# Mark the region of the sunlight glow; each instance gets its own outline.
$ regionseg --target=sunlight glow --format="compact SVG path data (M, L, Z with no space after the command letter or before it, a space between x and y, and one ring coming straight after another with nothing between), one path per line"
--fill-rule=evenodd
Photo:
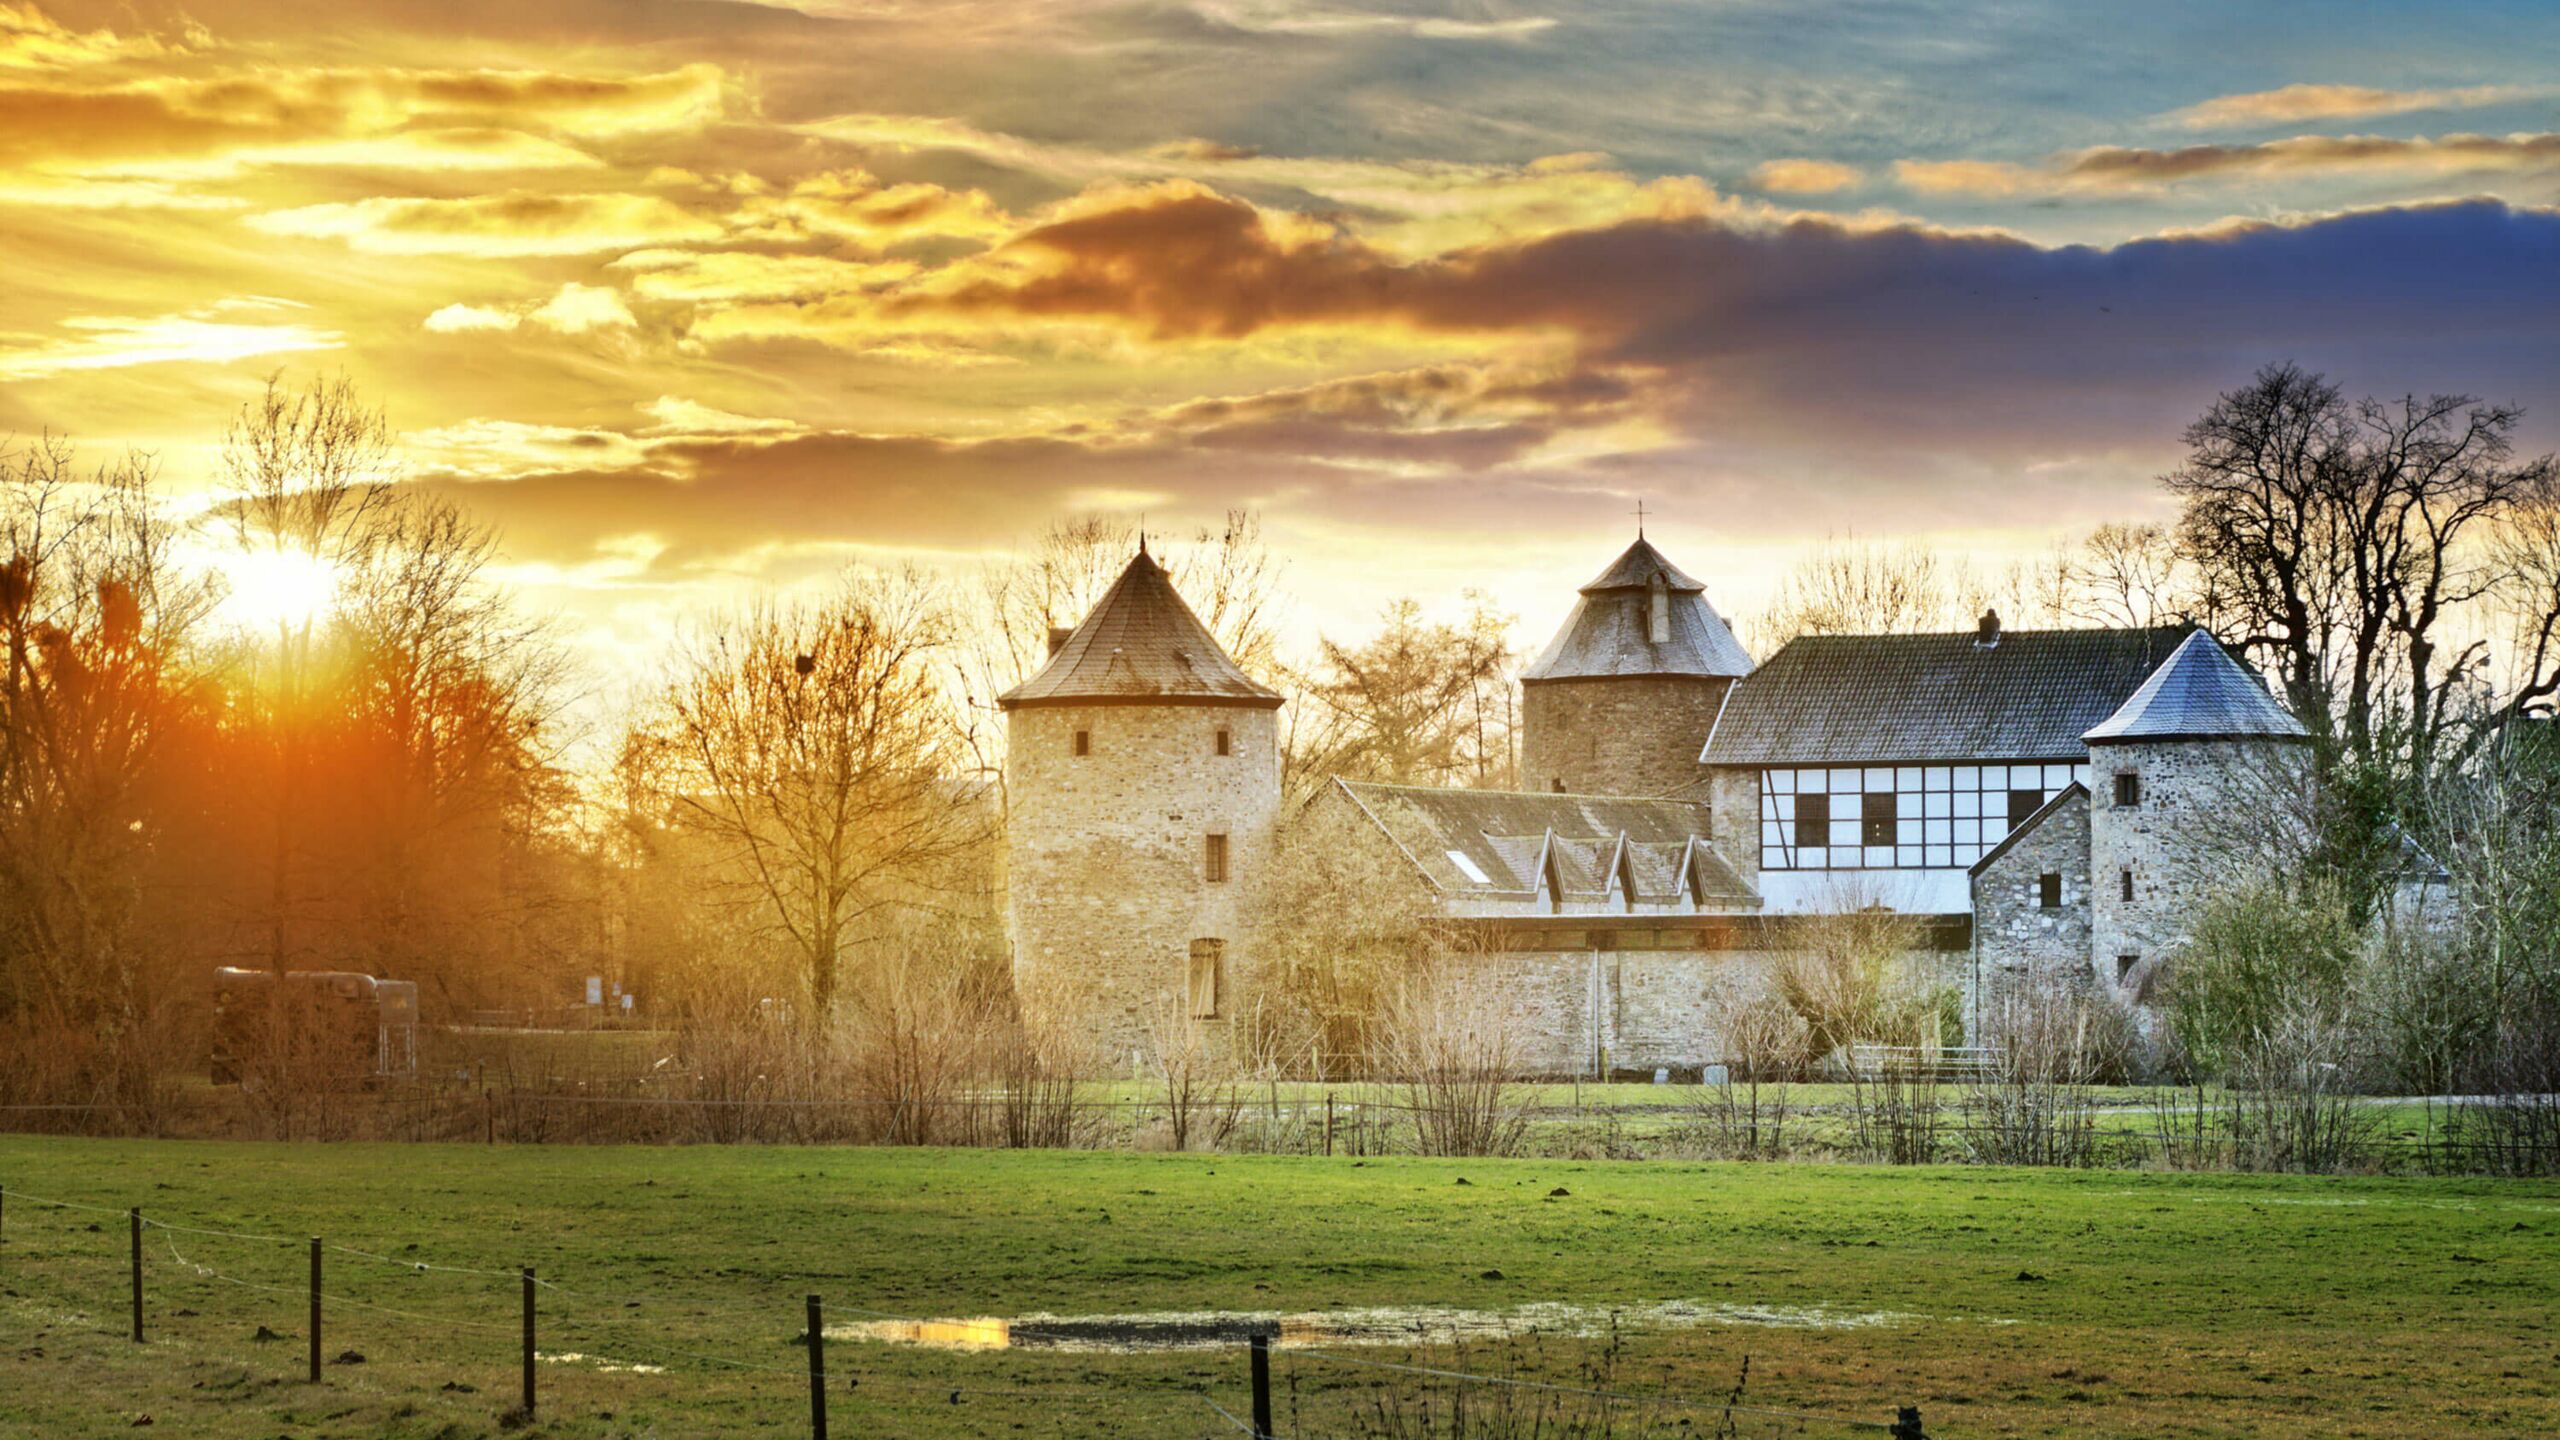
M226 592L219 609L223 618L239 626L260 629L303 625L323 617L333 608L343 579L342 569L329 560L292 550L264 549L236 552L220 561Z

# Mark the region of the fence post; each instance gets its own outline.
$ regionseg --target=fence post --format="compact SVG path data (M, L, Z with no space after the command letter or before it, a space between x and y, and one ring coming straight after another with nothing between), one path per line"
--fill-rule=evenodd
M522 1384L521 1409L528 1420L534 1415L536 1404L535 1359L535 1270L528 1266L521 1270L522 1308Z
M1255 1440L1274 1440L1269 1368L1270 1334L1259 1330L1250 1337L1252 1423Z
M828 1432L823 1353L823 1333L821 1297L813 1293L806 1296L806 1315L812 1440L827 1440Z
M130 1234L130 1270L132 1341L138 1344L145 1341L142 1262L142 1218L137 1206L129 1210Z
M1329 1158L1334 1152L1335 1108L1334 1092L1328 1091L1325 1096L1324 1153Z
M484 1130L486 1144L495 1145L495 1125L493 1092L484 1085L483 1090Z
M312 1234L312 1384L320 1384L320 1238Z

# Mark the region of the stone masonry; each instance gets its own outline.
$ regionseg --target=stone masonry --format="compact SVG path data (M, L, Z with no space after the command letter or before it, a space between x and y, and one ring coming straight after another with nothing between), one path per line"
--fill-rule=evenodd
M1698 762L1704 720L1714 715L1732 681L1723 677L1679 675L1587 678L1526 683L1522 687L1522 786L1528 790L1608 795L1694 797L1706 774Z
M2248 739L2092 743L2088 868L2092 890L2090 956L2098 979L2136 995L2163 961L2185 943L2195 918L2210 895L2229 886L2233 873L2292 847L2285 831L2297 809L2288 799L2308 755L2303 745L2281 740ZM2117 804L2117 775L2131 773L2138 788L2130 804ZM2124 898L2129 872L2133 899Z
M2030 976L2084 984L2090 977L2091 935L2090 880L2090 800L2085 790L2073 789L2046 810L2035 825L1986 859L1971 877L1976 949L1984 987L1993 989ZM2054 905L2045 905L2047 875L2058 877Z

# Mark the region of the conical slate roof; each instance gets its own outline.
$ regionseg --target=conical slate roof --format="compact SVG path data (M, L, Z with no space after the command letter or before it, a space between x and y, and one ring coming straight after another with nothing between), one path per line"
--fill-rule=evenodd
M1130 703L1278 708L1284 698L1246 676L1190 610L1168 576L1142 545L1128 567L1042 669L997 700L1007 710L1025 706Z
M1523 673L1523 683L1578 679L1662 676L1739 677L1750 673L1754 662L1704 596L1704 586L1674 566L1646 540L1640 538L1580 592L1580 599L1551 643ZM1657 581L1668 594L1668 634L1660 644L1651 640L1651 593Z
M2230 657L2210 634L2200 629L2192 632L2115 712L2082 738L2089 743L2255 738L2298 739L2307 737L2306 727L2275 703L2262 683Z

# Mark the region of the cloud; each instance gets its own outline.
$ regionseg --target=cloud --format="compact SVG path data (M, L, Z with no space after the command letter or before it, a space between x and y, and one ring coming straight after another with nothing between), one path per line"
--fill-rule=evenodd
M2560 165L2560 133L2522 133L2504 136L2460 134L2405 139L2369 136L2306 136L2245 145L2206 144L2166 150L2106 146L2069 153L2035 166L1983 161L1898 161L1894 175L1904 186L1923 193L1987 196L2125 192L2211 179L2397 171L2435 175L2504 170L2540 170Z
M1553 17L1533 16L1480 20L1435 16L1413 16L1338 9L1291 0L1195 0L1192 9L1204 18L1225 28L1252 33L1320 37L1392 35L1455 40L1524 40L1556 27Z
M59 322L71 335L13 343L0 339L0 377L33 379L70 372L181 362L220 364L253 357L337 348L345 342L338 333L299 323L257 324L214 318L237 310L271 310L284 302L238 298L184 313L149 316L75 316Z
M675 396L661 396L638 407L657 422L646 430L651 435L684 434L777 434L802 432L807 428L795 421L774 417L755 417L720 409Z
M1864 181L1864 174L1854 166L1813 159L1774 159L1758 165L1752 172L1752 184L1764 191L1787 194L1825 194L1856 187Z
M562 334L583 334L602 329L626 329L635 327L638 322L616 289L569 282L544 304L530 312L525 318L532 323Z
M850 261L822 255L651 249L628 253L610 262L611 268L634 272L631 290L649 299L676 302L728 302L816 297L871 292L913 277L922 268L913 261Z
M830 171L802 179L781 195L747 197L734 219L744 237L771 240L831 239L847 241L874 251L914 241L944 239L984 243L1011 233L1019 224L980 189L955 190L922 181L885 186L865 170Z
M387 197L306 206L249 217L249 225L272 234L341 240L361 250L394 255L563 256L673 242L712 240L724 234L720 225L657 196L612 193L556 194L517 190L450 199Z
M56 69L98 64L130 58L159 56L170 52L170 47L148 35L125 37L105 28L81 33L64 27L32 3L14 4L0 0L0 69Z
M250 166L293 164L434 170L586 167L596 162L572 142L695 129L722 114L725 73L702 64L654 74L602 76L536 71L357 69L231 69L211 75L163 75L93 84L84 72L43 72L24 82L0 84L0 164L74 175L222 175Z
M2423 111L2480 107L2529 98L2539 93L2527 87L2496 85L2434 90L2395 90L2353 85L2304 83L2269 90L2221 96L2168 113L2162 119L2190 128L2228 128L2358 119Z
M479 331L513 331L523 318L513 310L454 303L445 306L429 314L423 322L424 329L436 333L463 333Z

